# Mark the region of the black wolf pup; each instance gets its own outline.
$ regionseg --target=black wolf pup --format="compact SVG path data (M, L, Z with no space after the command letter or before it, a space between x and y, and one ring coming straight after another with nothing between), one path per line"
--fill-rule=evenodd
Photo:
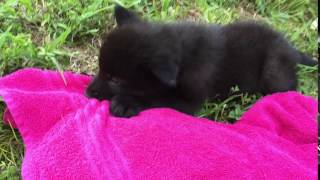
M116 5L115 10L115 16L118 27L108 34L100 50L99 65L99 72L86 90L87 96L102 100L107 99L111 101L110 110L114 116L129 117L137 114L144 109L155 107L169 107L185 113L194 114L206 99L225 98L229 95L230 88L237 85L241 92L269 94L276 92L295 90L297 82L296 71L296 64L316 65L318 63L293 48L283 36L265 25L257 22L239 22L224 26L187 23L164 24L148 22L139 18L135 13Z

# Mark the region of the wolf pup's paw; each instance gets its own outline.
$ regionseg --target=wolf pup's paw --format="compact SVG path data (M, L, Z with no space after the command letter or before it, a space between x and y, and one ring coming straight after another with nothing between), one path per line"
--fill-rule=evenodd
M111 100L110 109L111 114L118 117L129 117L137 115L142 109L142 107L141 103L137 102L137 101L135 98L128 96L115 95Z

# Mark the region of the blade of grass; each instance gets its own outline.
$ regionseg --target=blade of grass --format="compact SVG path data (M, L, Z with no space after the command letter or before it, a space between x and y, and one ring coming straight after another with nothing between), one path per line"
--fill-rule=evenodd
M49 51L50 51L57 48L64 43L67 38L71 32L73 30L69 27L61 34L59 34L61 35L47 45L48 52Z
M79 21L82 21L91 17L103 11L105 11L113 8L113 6L108 6L103 8L102 8L95 11L90 11L83 14L79 17Z
M60 65L55 58L52 57L50 58L55 65L63 81L65 85L66 86L67 86L67 82L64 76L64 72Z

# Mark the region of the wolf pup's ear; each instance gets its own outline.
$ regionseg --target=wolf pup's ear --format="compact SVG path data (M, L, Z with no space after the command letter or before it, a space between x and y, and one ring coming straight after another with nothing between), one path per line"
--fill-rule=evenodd
M117 24L119 27L124 25L129 24L135 23L140 21L140 18L134 12L130 11L123 7L119 5L116 5L114 11L115 17Z
M172 61L167 60L165 61L158 61L150 63L147 67L148 67L149 71L154 75L163 83L168 86L173 88L176 87L177 83L177 78L179 69L177 64L176 63Z

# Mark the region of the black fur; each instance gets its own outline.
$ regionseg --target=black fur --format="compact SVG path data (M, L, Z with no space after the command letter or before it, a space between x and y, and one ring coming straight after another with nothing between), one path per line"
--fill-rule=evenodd
M224 26L212 25L203 25L191 23L165 24L152 23L141 20L136 14L118 6L114 9L118 27L108 34L100 50L99 65L99 72L89 86L86 93L90 97L111 100L110 110L113 115L127 117L133 116L145 109L155 107L170 107L192 115L206 99L223 98L228 97L230 88L237 85L241 91L251 93L260 92L264 94L291 90L295 90L297 82L295 67L297 63L305 62L306 56L300 53L289 44L281 35L265 25L255 22L239 22Z

